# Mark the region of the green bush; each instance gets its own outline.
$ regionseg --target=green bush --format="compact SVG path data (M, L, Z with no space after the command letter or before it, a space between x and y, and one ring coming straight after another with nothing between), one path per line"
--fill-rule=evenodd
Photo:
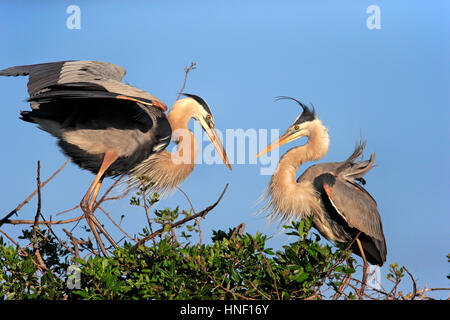
M42 269L37 262L32 246L21 248L9 245L0 237L0 296L4 299L187 299L286 299L329 298L338 296L351 299L359 296L356 287L343 291L343 278L352 276L356 269L351 266L354 262L343 246L336 248L318 243L319 236L311 231L311 220L306 219L286 227L295 240L276 252L266 246L267 236L259 233L254 235L233 233L234 229L213 232L212 243L200 245L176 242L169 229L148 246L134 246L128 242L113 251L109 257L90 255L87 259L75 258L65 246L43 230L40 231L40 254L47 269ZM74 262L78 267L80 283L79 288L70 289L70 283L73 279L73 273L66 270ZM403 276L403 271L393 264L392 271L387 277L399 282ZM23 239L32 239L31 231L25 231Z
M429 298L426 294L430 289L418 290L414 279L404 266L400 268L393 263L387 278L393 285L391 290L367 288L355 275L355 261L347 250L349 244L333 246L319 242L320 236L312 230L312 219L304 219L284 227L293 241L276 251L266 246L267 236L260 233L253 234L243 233L243 225L227 230L213 231L210 244L198 243L189 243L193 233L201 233L198 217L203 218L220 200L200 213L193 214L193 210L187 211L178 208L157 210L151 216L148 209L160 199L156 193L148 197L146 188L142 188L131 198L130 205L144 207L149 223L135 243L125 242L116 248L108 248L108 256L101 256L91 241L77 239L67 230L63 229L68 236L66 241L61 241L50 227L37 228L36 222L30 229L25 229L20 239L23 245L8 236L9 242L0 236L0 299L58 299L99 300L122 299L135 300L186 299L290 299L400 299ZM407 294L397 290L407 272L413 283L413 291ZM151 225L161 225L160 229L153 231Z

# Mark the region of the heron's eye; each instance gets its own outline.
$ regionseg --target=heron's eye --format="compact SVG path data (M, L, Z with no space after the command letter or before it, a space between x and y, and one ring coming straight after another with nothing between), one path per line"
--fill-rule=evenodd
M207 120L211 121L212 120L212 116L209 114L207 114L206 117Z
M295 125L294 128L297 132L300 128L299 125Z

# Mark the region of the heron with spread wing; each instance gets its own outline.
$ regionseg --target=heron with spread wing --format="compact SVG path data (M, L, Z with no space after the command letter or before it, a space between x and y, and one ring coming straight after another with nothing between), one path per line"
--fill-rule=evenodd
M268 186L266 197L267 202L263 210L267 211L270 218L286 222L298 218L313 216L313 226L327 239L334 242L347 242L356 239L351 247L352 251L363 258L365 267L369 263L382 266L386 259L387 250L381 221L376 202L373 198L361 185L366 183L363 177L373 166L376 154L371 155L369 160L363 161L358 161L365 147L365 143L360 143L350 157L345 162L336 162L311 165L296 181L296 172L300 165L308 161L316 161L327 155L329 144L329 137L327 129L317 115L315 111L296 99L288 97L279 97L279 99L289 99L298 103L303 111L283 135L259 153L258 157L282 145L305 136L309 138L305 145L292 148L282 156Z
M83 198L80 205L94 234L99 225L93 214L94 204L104 177L124 175L148 177L152 190L164 192L175 188L194 170L197 145L192 133L187 128L189 120L193 118L199 122L208 135L227 167L231 169L225 150L216 132L212 113L207 103L200 97L190 94L185 94L186 98L177 100L167 115L164 113L167 109L166 105L152 95L137 88L121 82L126 72L122 67L110 63L98 61L63 61L57 62L11 67L0 71L1 76L29 76L28 91L31 111L21 111L21 120L37 124L42 129L58 139L58 144L62 151L77 165L94 173L96 177ZM189 156L183 161L173 161L170 153L165 150L171 140L172 132L181 131L186 132L173 138L179 152Z

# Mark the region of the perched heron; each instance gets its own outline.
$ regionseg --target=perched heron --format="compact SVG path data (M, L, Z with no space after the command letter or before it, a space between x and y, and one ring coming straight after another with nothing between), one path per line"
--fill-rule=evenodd
M191 94L185 94L186 98L176 101L166 117L167 106L152 95L140 89L121 82L126 72L122 67L110 63L98 61L64 61L12 67L0 71L1 76L29 76L28 89L31 111L21 111L21 119L28 122L35 123L42 129L57 138L61 150L79 166L97 175L82 200L80 205L95 236L94 217L92 212L95 201L104 177L127 174L131 176L146 176L153 190L162 192L173 189L191 173L195 165L197 145L192 133L186 128L191 117L199 122L208 135L227 167L231 169L225 150L215 130L214 120L208 105L202 98ZM189 155L187 161L172 161L171 153L165 150L171 139L173 132L179 132L173 138L179 152Z
M372 168L375 158L375 154L371 155L369 160L363 161L356 161L364 149L365 143L361 142L350 157L346 161L317 164L311 166L295 181L296 171L302 163L309 161L316 161L327 155L329 144L329 136L326 128L318 118L315 111L296 99L288 97L278 97L278 99L288 99L293 100L299 104L303 110L294 122L282 136L259 153L258 157L284 144L305 136L309 138L306 144L291 149L283 155L267 189L267 202L263 210L267 210L270 218L275 219L279 218L284 222L313 215L313 226L327 239L334 242L347 242L356 239L350 249L356 254L363 258L365 268L368 263L382 266L386 259L387 250L381 221L376 202L373 198L359 183L365 185L364 175Z

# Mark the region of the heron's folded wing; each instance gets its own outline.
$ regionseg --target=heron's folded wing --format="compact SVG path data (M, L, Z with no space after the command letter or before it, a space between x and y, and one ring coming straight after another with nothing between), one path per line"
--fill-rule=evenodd
M381 219L375 202L368 192L358 184L347 181L336 179L332 185L324 183L323 187L326 195L336 210L348 224L351 227L355 228L369 236L379 240L384 240Z
M380 216L375 202L368 192L364 188L357 184L346 180L336 179L332 185L325 183L323 184L324 196L328 198L330 202L336 211L347 223L351 227L364 233L368 237L360 237L364 248L370 256L368 261L380 265L386 260L387 250Z

